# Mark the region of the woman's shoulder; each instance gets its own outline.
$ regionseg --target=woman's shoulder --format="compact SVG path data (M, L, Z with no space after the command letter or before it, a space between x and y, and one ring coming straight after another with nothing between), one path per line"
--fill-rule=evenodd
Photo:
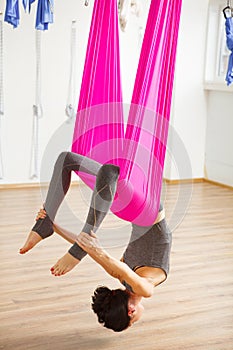
M135 273L137 273L140 277L145 278L151 283L152 283L154 287L164 282L167 278L167 274L165 270L159 267L143 266L142 266L135 269Z

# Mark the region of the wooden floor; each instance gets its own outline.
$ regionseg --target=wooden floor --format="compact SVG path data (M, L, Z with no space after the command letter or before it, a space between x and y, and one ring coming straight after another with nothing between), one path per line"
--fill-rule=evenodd
M38 189L0 190L0 254L1 258L0 287L1 296L0 301L0 349L24 350L28 349L55 350L94 350L101 349L116 350L123 349L154 350L233 350L233 190L205 183L190 185L167 185L163 194L168 218L174 230L171 260L171 272L167 281L155 289L155 293L152 298L144 300L145 312L142 319L127 331L117 334L100 326L90 308L90 296L97 285L106 284L112 287L119 287L118 282L112 279L88 257L74 270L65 276L56 278L49 274L49 269L55 261L67 251L69 244L56 235L44 241L28 254L20 257L18 251L31 227L36 212L42 200ZM59 223L70 228L75 227L77 233L81 228L81 222L84 217L90 192L83 187L73 187L58 218ZM130 226L109 215L99 235L103 243L112 255L120 258L129 236ZM175 223L173 212L178 219Z

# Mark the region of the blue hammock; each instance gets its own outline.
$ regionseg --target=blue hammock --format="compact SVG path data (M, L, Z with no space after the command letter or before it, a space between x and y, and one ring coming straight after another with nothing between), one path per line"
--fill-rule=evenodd
M223 9L223 13L226 20L225 24L226 34L226 43L228 48L231 52L229 59L228 67L227 71L226 78L227 85L230 85L233 81L233 9L231 5L230 7L231 2L229 1L228 0L227 6Z
M225 27L226 25L226 30L227 46L228 48L231 52L229 59L228 68L226 76L227 85L231 85L229 84L233 83L233 17L227 17L226 20Z

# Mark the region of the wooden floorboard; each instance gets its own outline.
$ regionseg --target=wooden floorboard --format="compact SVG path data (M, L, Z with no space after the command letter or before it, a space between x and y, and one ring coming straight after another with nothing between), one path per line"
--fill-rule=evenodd
M31 227L36 213L42 201L41 194L37 188L0 190L0 254L1 258L0 287L0 349L74 350L117 350L127 348L141 350L233 350L233 190L206 183L167 184L163 194L168 220L173 228L173 242L171 258L171 271L167 281L156 288L152 298L144 300L145 312L141 320L128 330L119 334L115 333L100 326L90 308L90 297L97 285L106 284L113 288L121 285L113 280L88 257L70 273L60 278L56 278L49 274L49 269L57 259L67 251L69 244L56 235L40 243L34 250L23 256L18 255L18 251ZM84 187L73 186L64 205L60 211L57 219L59 223L78 233L81 229L88 206L90 191ZM102 243L113 256L120 258L130 235L130 225L109 214L99 234ZM174 213L179 219L174 220Z

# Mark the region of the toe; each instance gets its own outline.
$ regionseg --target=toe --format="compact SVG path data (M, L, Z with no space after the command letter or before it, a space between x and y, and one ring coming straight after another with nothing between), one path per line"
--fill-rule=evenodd
M24 247L20 248L19 253L21 254L25 254L29 249L29 247L27 246L22 246Z
M58 276L60 273L60 269L61 271L59 264L55 264L54 269L51 271L53 275Z
M66 273L70 270L66 268L61 272L61 275L67 274Z
M57 270L55 267L52 267L50 270L53 275L55 275L55 274Z
M51 273L54 274L55 274L59 266L59 260L57 263L50 268Z

